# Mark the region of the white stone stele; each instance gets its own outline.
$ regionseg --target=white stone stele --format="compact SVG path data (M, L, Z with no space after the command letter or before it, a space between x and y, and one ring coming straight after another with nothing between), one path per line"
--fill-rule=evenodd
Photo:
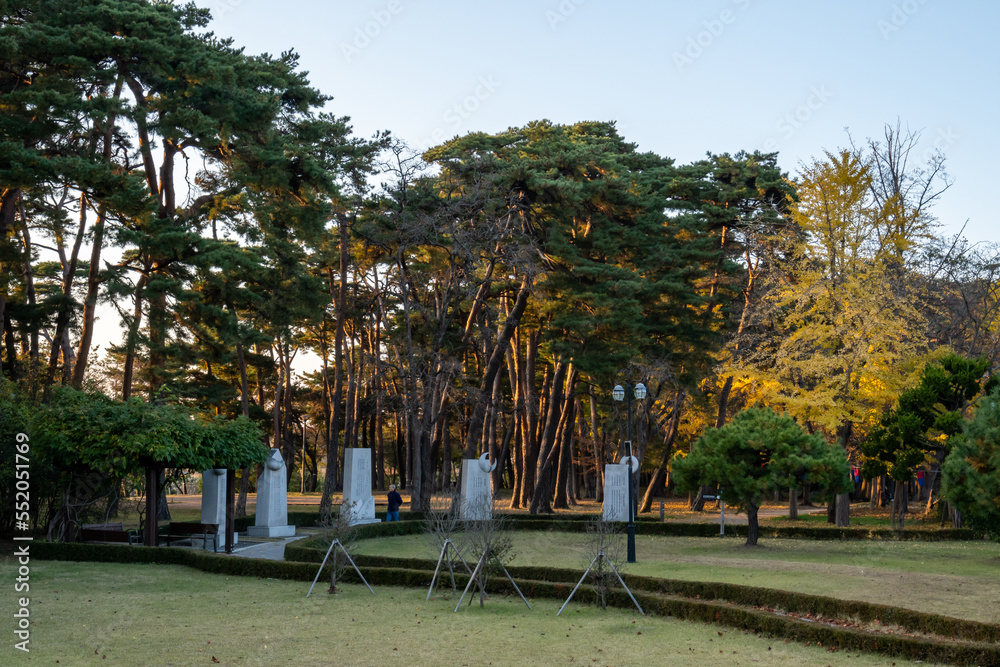
M478 459L463 459L461 472L462 478L461 487L460 520L489 520L492 516L492 499L491 472L496 464L491 467L485 454Z
M226 494L226 469L217 468L202 471L202 493L201 524L217 524L219 528L216 538L215 550L220 549L225 542ZM203 546L201 539L195 538L191 540L194 546ZM238 542L238 534L234 532L234 544Z
M262 474L257 483L257 497L255 525L248 528L248 534L253 537L286 537L295 535L295 527L287 524L287 483L285 465L278 449L272 448Z
M346 448L345 452L344 467L344 483L343 502L340 513L351 512L350 525L355 525L381 522L375 516L375 510L374 499L372 495L371 464L372 450L368 448Z
M628 465L620 464L605 464L603 515L603 521L628 522Z

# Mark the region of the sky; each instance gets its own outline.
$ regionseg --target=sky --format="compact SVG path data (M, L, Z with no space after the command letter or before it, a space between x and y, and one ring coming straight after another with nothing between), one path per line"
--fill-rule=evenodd
M943 152L952 184L932 211L948 237L961 231L973 242L1000 242L994 206L994 162L1000 154L1000 133L996 130L1000 52L995 30L1000 21L1000 3L983 1L903 0L689 0L506 0L502 2L445 0L195 0L214 14L210 29L253 54L295 51L312 84L331 98L326 111L350 118L356 135L366 137L386 129L420 150L471 131L497 132L541 119L568 124L586 120L614 120L626 140L683 164L703 158L707 152L778 151L780 167L794 177L800 165L833 150L882 136L887 123L920 133L922 139L910 158L921 165L936 149ZM105 311L98 326L99 343L121 340L117 315ZM302 368L315 367L315 360L302 354Z
M195 0L213 12L212 30L252 53L297 51L313 85L333 98L326 110L351 117L356 135L367 136L386 129L418 149L473 131L496 132L543 118L562 124L586 120L614 120L625 139L684 164L714 153L760 150L779 152L779 165L793 176L802 163L844 146L882 136L887 122L922 134L912 158L923 164L935 149L943 151L952 185L933 211L948 236L963 228L970 241L999 241L992 205L993 161L1000 153L1000 134L996 130L1000 52L995 30L1000 18L1000 3L932 0L721 0L697 1L507 0L499 2L444 0Z

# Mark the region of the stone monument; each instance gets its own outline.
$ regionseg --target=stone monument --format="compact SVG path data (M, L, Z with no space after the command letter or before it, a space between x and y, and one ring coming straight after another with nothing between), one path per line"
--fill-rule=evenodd
M217 543L213 545L216 551L221 547L225 539L226 513L226 475L227 471L224 467L202 471L202 495L201 524L217 524L219 528L215 538ZM237 534L234 532L234 545L237 541Z
M492 516L492 501L491 472L496 468L496 462L491 465L488 459L488 454L484 453L479 459L463 459L461 473L462 477L460 503L460 519L465 520L489 520Z
M255 537L286 537L295 535L295 527L287 524L287 482L285 466L279 450L272 448L266 462L264 472L257 480L257 496L255 525L248 528L248 535Z
M603 514L603 521L616 521L625 522L629 521L628 510L628 461L632 458L633 472L638 471L638 462L634 457L625 457L617 464L607 464L605 468Z
M351 515L349 525L354 525L381 522L375 516L374 499L372 495L371 448L346 448L345 452L344 465L344 482L343 503L340 508L342 513L350 511Z

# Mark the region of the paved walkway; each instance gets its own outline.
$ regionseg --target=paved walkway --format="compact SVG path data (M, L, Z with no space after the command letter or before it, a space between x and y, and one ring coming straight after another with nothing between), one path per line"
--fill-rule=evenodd
M302 533L286 538L279 541L273 541L257 544L240 549L238 544L233 556L248 558L255 558L275 560L284 560L284 550L286 545L291 542L296 540L305 538L311 535Z

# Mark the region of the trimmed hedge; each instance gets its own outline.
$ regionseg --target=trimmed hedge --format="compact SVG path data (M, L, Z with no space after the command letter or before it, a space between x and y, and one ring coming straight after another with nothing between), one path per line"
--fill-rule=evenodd
M761 525L759 531L760 538L857 539L944 541L984 539L982 533L971 529L949 529L933 530L919 529L896 531L886 528L867 527L799 526L770 527ZM513 528L523 530L570 532L585 532L587 524L594 518L594 514L564 514L536 515L508 514ZM719 533L718 523L664 523L655 518L645 517L636 519L636 534L667 536L694 537L716 537ZM359 528L364 528L363 534L359 533L360 539L412 533L389 528L385 512L377 512L375 516L383 521L379 524L367 524ZM288 524L302 527L317 527L319 522L319 511L296 511L288 513ZM253 514L235 520L235 531L244 532L256 522ZM726 536L746 537L747 525L735 524L726 526ZM422 521L427 513L400 511L401 523Z
M1000 665L1000 645L966 641L953 641L882 634L823 624L711 599L677 598L676 586L686 594L712 594L738 589L756 594L783 592L729 584L717 585L695 582L677 582L646 577L627 576L627 580L641 606L650 613L690 620L721 624L751 632L817 643L830 649L873 652L910 659L957 664ZM32 545L32 556L39 559L131 563L157 563L186 565L210 573L303 581L312 581L316 574L316 563L237 558L180 548L138 548L130 546L37 542ZM428 587L435 562L427 560L359 556L355 559L370 584L415 587ZM566 599L580 574L575 570L511 567L510 571L522 593L532 598ZM633 606L625 591L615 590L608 595L608 605L629 610ZM505 578L491 577L490 592L515 594ZM905 610L886 608L892 611L891 622L901 625L908 615L927 616ZM967 627L982 626L988 629L983 636L994 636L999 627L938 617ZM341 581L358 581L352 569L342 575ZM469 581L467 575L455 574L462 587ZM794 597L825 599L818 596L789 595ZM328 565L320 578L330 578ZM584 585L581 590L593 592L591 587ZM384 567L394 561L396 567ZM848 602L863 607L865 603ZM877 609L882 605L866 605Z

